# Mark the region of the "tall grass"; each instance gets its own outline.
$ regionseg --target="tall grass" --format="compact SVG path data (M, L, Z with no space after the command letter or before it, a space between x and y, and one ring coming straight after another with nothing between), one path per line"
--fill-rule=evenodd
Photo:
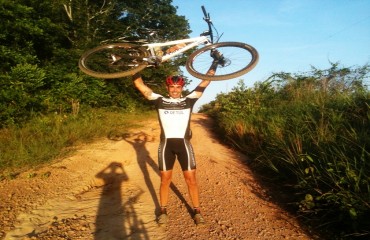
M334 230L337 238L370 237L370 222L368 217L370 213L370 93L366 87L362 87L360 78L366 75L359 75L357 70L343 72L335 66L327 71L313 71L311 76L300 76L293 77L288 74L280 75L278 79L269 80L262 83L258 83L252 88L247 88L241 83L228 94L219 95L212 106L207 106L207 111L216 118L221 132L230 143L254 158L251 165L267 173L274 172L275 181L280 180L282 185L290 185L291 201L296 207L297 213L307 219L314 228L322 230Z
M36 116L29 122L21 126L9 126L8 128L0 130L0 172L3 176L11 174L22 169L34 167L47 162L64 155L73 150L73 146L84 143L90 142L98 138L105 137L112 131L124 131L139 124L144 120L156 116L151 112L143 112L133 113L123 112L101 109L83 109L78 115L70 114L61 115L59 114L44 116Z

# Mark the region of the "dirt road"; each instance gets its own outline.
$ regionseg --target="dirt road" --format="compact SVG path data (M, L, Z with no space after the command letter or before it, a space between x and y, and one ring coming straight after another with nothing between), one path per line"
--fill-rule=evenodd
M159 127L157 122L144 122L140 128L132 130L129 134L115 133L108 139L103 139L93 144L81 146L76 154L39 169L21 174L15 179L0 181L0 239L94 239L99 240L122 239L250 239L314 239L303 231L294 218L269 201L269 196L260 187L244 163L246 157L220 144L210 131L210 120L204 115L194 114L192 119L193 143L198 165L197 173L203 212L206 222L202 227L195 226L189 213L191 207L187 189L178 164L175 165L174 176L168 209L170 221L166 227L158 227L155 221L155 211L159 205L158 195L159 177L157 167L157 155Z

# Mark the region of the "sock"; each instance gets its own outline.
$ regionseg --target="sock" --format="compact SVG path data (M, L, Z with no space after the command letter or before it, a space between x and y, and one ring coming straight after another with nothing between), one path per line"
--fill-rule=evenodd
M167 214L167 207L165 206L161 206L161 214Z
M194 214L196 214L200 213L200 207L194 207L193 210L194 210Z

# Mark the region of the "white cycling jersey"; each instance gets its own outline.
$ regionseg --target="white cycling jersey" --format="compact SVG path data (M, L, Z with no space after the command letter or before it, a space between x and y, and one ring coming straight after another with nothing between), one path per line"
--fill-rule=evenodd
M167 98L153 92L150 97L149 95L149 99L153 102L156 107L158 114L160 124L161 128L161 138L182 138L191 139L190 119L193 107L198 98L196 93L193 92L185 97L175 99L171 97Z

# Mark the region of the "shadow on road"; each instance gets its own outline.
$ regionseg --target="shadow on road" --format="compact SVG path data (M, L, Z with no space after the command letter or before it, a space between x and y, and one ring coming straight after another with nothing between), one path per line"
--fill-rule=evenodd
M104 183L97 212L96 221L96 229L94 235L94 240L119 239L125 239L134 233L135 233L136 239L149 239L146 232L143 222L138 218L133 205L138 199L143 192L138 192L123 202L121 190L125 188L123 182L128 181L128 178L121 163L113 162L111 164L97 174L96 177L103 179Z

